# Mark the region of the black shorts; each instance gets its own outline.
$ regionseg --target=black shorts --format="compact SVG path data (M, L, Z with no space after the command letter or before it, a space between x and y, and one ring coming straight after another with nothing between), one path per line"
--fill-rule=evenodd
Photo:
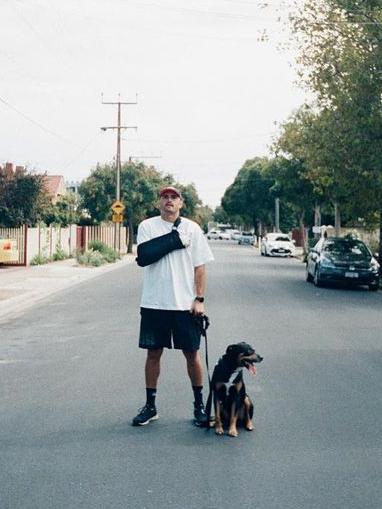
M140 308L141 318L139 345L140 348L150 349L171 348L179 349L190 352L198 350L200 345L201 331L195 320L193 315L188 311L163 310L144 308Z

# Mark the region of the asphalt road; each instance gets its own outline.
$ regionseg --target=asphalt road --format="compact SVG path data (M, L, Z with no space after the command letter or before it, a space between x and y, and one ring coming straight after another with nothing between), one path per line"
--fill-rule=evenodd
M264 357L256 378L245 376L249 394L255 399L255 432L242 432L238 438L220 437L192 426L192 395L181 352L165 352L157 401L160 419L143 428L133 428L129 422L144 401L144 353L137 348L141 271L133 264L56 295L47 304L40 303L18 318L0 325L0 509L69 509L148 508L223 509L227 508L288 509L380 509L382 493L382 354L382 292L326 288L318 289L304 281L304 266L298 260L262 258L253 248L215 241L211 243L217 260L209 268L207 310L212 323L209 333L209 352L212 365L230 343L245 339Z

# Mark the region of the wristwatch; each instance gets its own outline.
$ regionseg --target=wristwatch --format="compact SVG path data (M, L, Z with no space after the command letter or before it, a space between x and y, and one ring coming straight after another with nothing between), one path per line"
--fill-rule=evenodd
M200 303L204 303L204 297L200 296L196 296L194 300L200 302Z

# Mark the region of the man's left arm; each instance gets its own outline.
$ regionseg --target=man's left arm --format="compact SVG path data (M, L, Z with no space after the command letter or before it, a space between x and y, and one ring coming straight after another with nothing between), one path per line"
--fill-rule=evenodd
M196 296L204 298L205 294L206 284L206 269L205 265L201 265L194 268L194 281ZM200 315L204 314L205 311L204 302L200 302L195 299L192 304L191 311L193 314Z

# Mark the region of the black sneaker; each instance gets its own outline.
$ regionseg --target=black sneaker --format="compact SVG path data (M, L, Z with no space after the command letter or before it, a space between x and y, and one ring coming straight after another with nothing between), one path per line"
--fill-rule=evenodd
M135 416L132 422L133 427L134 426L142 426L147 424L151 421L156 420L158 419L158 415L155 406L150 406L146 404L139 412L136 417Z
M194 403L194 424L199 427L207 427L207 424L208 420L204 405L203 403L197 404Z

